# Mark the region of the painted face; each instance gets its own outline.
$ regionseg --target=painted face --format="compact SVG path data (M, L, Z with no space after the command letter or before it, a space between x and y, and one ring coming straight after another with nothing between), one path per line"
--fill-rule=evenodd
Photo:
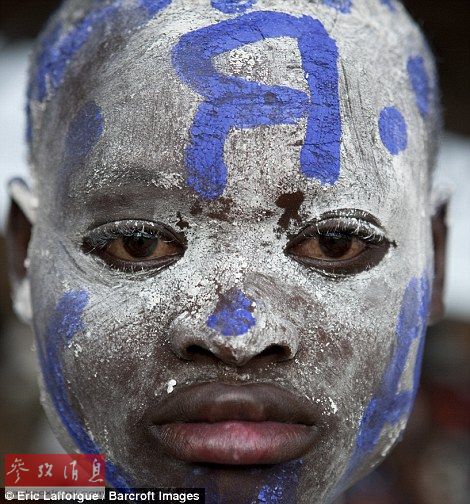
M29 254L35 332L42 373L43 403L66 448L107 454L109 483L116 487L205 486L213 498L233 502L328 502L384 458L405 427L417 386L428 302L432 258L428 180L434 122L432 62L419 33L398 3L383 0L329 1L143 1L106 3L78 11L77 2L67 2L38 47L31 91L32 143L40 205Z

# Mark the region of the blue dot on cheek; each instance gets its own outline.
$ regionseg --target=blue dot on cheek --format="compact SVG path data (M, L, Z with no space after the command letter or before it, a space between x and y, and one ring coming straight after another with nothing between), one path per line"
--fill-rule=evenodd
M417 106L422 116L427 117L429 113L429 107L430 93L431 91L429 77L424 64L424 59L420 56L415 57L409 57L407 65L407 69L409 77L416 99Z
M75 164L83 160L92 150L100 138L104 130L104 119L100 108L95 102L91 101L85 104L77 113L74 117L69 126L65 143L65 151L66 165Z
M211 0L212 7L224 13L229 14L243 13L254 5L258 0Z
M408 141L406 121L400 111L394 107L388 107L381 110L379 121L379 130L381 139L384 145L392 155L396 155L406 149Z

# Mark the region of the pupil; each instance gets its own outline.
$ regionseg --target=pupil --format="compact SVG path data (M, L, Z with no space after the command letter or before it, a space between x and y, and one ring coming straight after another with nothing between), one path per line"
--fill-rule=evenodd
M155 250L158 244L158 238L142 233L137 233L129 237L124 237L123 243L125 250L132 256L138 258L144 258L150 256Z
M352 238L338 233L328 233L330 234L321 235L319 238L319 245L323 253L327 256L334 258L339 258L343 256L348 252L352 245Z

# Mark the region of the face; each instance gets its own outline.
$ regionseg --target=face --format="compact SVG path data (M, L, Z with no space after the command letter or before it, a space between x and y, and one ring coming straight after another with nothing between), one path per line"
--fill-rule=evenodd
M432 257L428 178L432 121L432 63L419 34L399 5L383 1L333 2L191 2L143 2L124 18L121 11L94 10L74 31L65 25L38 51L41 61L30 112L37 120L46 94L54 98L42 113L43 128L32 131L37 174L38 214L29 250L34 324L42 373L43 403L66 449L106 453L109 484L118 487L205 487L214 498L238 502L328 502L383 459L404 428L416 393L428 302ZM67 61L51 61L48 47L61 48L65 41L75 48ZM123 39L123 18L135 21Z

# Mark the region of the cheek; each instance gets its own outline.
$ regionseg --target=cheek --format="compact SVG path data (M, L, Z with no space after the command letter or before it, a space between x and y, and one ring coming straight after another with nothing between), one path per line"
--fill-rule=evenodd
M78 334L65 353L68 372L73 378L74 388L83 396L87 396L87 410L107 412L125 397L129 401L123 409L131 410L137 415L142 405L143 400L147 401L162 391L165 380L172 378L167 376L167 364L173 359L166 342L170 322L180 314L179 291L168 292L159 282L160 290L149 297L142 294L145 290L140 282L130 282L110 292L97 285L90 293L90 302L85 313L86 329ZM116 428L120 425L122 419L116 419ZM153 309L148 309L149 304L153 305Z
M378 383L361 416L353 451L344 476L344 480L351 479L353 474L357 474L367 461L370 464L383 458L393 445L404 428L415 398L419 382L419 378L429 304L430 294L429 279L424 276L419 278L412 278L408 283L403 294L399 312L396 320L391 357L387 361Z
M372 278L355 278L336 280L319 277L309 279L312 285L308 287L308 306L305 312L302 325L307 343L304 348L309 352L308 361L309 365L321 368L322 373L319 379L339 395L340 400L345 401L344 406L352 399L360 404L363 399L370 391L391 353L398 301L398 293L377 274ZM316 374L312 368L312 377Z
M44 384L49 398L43 398L47 412L52 413L49 407L51 403L61 424L59 434L62 439L66 440L67 446L70 447L66 438L61 435L64 430L69 439L73 439L74 447L83 453L102 453L102 448L95 441L77 411L73 386L73 382L67 367L66 350L77 335L87 329L83 319L83 314L89 301L89 293L84 290L71 290L64 293L60 298L45 324L45 331L38 336L37 349ZM127 488L127 477L115 467L111 461L106 461L106 469L109 482L114 486ZM41 319L37 322L40 326L45 320ZM56 418L51 418L52 423L56 425Z

